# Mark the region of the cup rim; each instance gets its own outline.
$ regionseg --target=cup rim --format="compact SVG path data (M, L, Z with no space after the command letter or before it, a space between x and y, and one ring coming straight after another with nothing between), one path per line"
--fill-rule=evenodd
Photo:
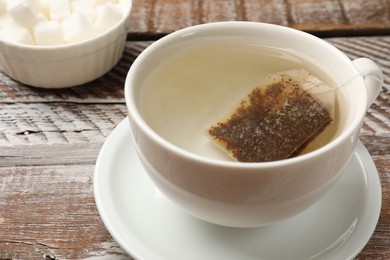
M341 51L329 43L313 35L296 29L278 25L265 23L242 21L224 21L222 22L215 22L191 26L179 30L167 35L148 46L135 60L129 70L125 82L125 90L124 95L130 121L135 123L138 127L144 133L158 145L184 159L192 160L197 162L215 166L242 169L273 168L280 167L305 161L332 150L340 143L351 135L359 125L363 119L366 111L367 104L360 104L357 112L353 119L337 137L328 143L315 150L305 154L294 157L281 160L264 162L247 162L227 161L210 158L190 152L168 141L157 133L146 123L134 101L135 97L131 86L134 79L138 73L139 65L155 51L159 49L161 45L166 45L173 42L178 38L180 38L195 34L196 30L207 30L224 28L225 29L231 29L245 27L258 27L282 30L301 36L308 38L335 53L347 62L346 65L354 72L353 76L355 76L353 82L358 81L358 85L365 85L364 80L350 59ZM367 103L367 93L362 90L363 100Z

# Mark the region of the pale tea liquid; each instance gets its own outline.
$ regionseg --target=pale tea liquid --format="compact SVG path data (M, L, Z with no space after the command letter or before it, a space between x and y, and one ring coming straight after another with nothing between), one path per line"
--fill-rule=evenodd
M154 131L170 142L188 151L205 157L223 160L233 160L207 137L205 132L208 127L229 113L235 105L253 89L259 85L267 75L286 70L304 68L326 83L336 87L334 81L316 65L297 56L281 50L273 49L251 44L209 44L209 45L193 47L166 60L150 73L141 93L141 111L146 121ZM338 111L336 105L336 115L330 126L305 149L304 153L318 148L332 140L338 133Z

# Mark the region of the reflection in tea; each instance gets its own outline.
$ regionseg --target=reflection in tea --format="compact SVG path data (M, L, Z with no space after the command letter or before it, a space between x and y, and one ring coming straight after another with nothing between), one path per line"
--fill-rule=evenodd
M267 75L281 71L304 68L327 84L336 88L333 80L317 66L307 60L286 51L250 44L208 44L189 48L162 62L151 72L142 89L141 98L141 111L146 121L153 130L165 139L173 144L190 152L206 157L223 160L233 160L227 154L213 144L205 133L206 129L223 117L249 92L264 81ZM334 120L315 140L308 145L302 153L306 153L322 146L334 138L338 132L338 110L336 105Z

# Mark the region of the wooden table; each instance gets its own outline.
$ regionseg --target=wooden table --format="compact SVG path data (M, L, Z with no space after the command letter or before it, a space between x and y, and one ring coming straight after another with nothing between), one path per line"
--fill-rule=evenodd
M350 58L367 57L377 62L383 69L385 76L383 91L367 113L361 133L360 138L371 154L378 170L382 184L383 199L380 219L372 237L357 259L390 259L390 59L390 2L384 0L314 1L292 0L287 1L227 0L210 1L204 0L135 0L126 49L122 59L108 74L90 83L69 89L51 90L32 88L21 84L0 73L0 259L130 259L111 237L102 222L96 208L92 189L94 165L98 153L104 141L117 124L126 117L126 108L123 96L124 79L129 68L138 54L154 40L176 29L198 23L223 20L247 20L269 22L302 29L323 37L328 41L346 53Z

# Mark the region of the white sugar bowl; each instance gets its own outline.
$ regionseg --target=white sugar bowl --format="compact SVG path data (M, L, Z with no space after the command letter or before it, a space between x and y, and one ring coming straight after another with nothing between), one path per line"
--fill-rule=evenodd
M30 14L31 10L17 6L13 9L9 7L8 13L13 27L0 29L0 69L6 74L15 80L27 85L43 88L60 88L71 87L83 84L98 78L106 73L114 67L122 56L128 31L128 25L132 4L132 0L118 0L115 4L105 1L111 5L106 8L102 5L91 9L87 18L87 7L72 7L74 11L61 20L48 20L47 16L54 16L56 7L52 7L53 11L46 16L40 12L33 18L36 23L43 26L23 27L22 23L29 17L25 14ZM62 43L51 44L47 42L53 39L54 35L67 39ZM108 28L101 28L104 24L108 24L110 20L114 23ZM115 10L120 11L120 17L114 18ZM23 31L31 32L26 41ZM18 31L11 28L19 28L21 32L18 36ZM65 31L71 27L76 31ZM94 33L87 33L87 30L94 30ZM30 44L31 38L36 41ZM63 11L57 11L57 16ZM69 1L70 4L77 1ZM58 31L61 26L62 32ZM91 37L84 37L87 34Z

